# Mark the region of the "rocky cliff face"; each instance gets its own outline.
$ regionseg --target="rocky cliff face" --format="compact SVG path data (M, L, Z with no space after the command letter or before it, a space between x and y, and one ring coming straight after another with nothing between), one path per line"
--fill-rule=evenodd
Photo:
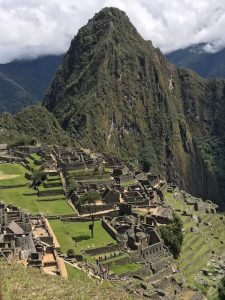
M187 70L177 69L166 60L159 49L155 49L150 42L143 40L131 23L125 13L117 9L111 8L105 8L84 26L71 42L71 46L64 59L63 63L46 95L43 103L56 117L63 128L69 132L78 143L94 149L113 153L142 166L145 171L149 170L160 173L170 181L175 181L183 188L195 195L225 203L225 192L223 186L225 175L225 145L224 138L225 121L225 81L208 81Z

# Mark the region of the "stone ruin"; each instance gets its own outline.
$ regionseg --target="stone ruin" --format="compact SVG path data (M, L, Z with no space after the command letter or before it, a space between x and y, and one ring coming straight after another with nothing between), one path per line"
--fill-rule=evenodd
M36 267L48 274L60 275L67 278L67 272L63 261L58 256L57 251L60 247L54 234L47 220L42 217L36 217L30 216L22 211L22 210L12 205L6 205L0 202L0 257L2 256L6 261L15 260L23 263L24 265Z

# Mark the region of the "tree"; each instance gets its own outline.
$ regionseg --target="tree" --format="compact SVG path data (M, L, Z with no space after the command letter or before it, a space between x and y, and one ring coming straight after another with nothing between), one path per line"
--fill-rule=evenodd
M180 254L183 242L183 231L182 233L183 224L180 218L174 213L173 215L173 219L168 225L160 227L160 232L165 244L169 249L172 254L173 254L174 258L178 258L179 254Z
M67 253L67 257L70 258L74 258L75 257L75 253L73 249L68 249Z
M72 193L78 189L78 182L75 180L71 178L69 179L68 194L71 195L71 193Z
M47 175L44 171L45 167L44 163L43 165L40 166L40 168L34 170L31 178L32 180L31 187L34 187L32 188L37 189L37 185L38 187L45 179L46 181Z
M218 288L219 299L221 300L225 300L225 275L221 280L220 284Z
M99 193L97 191L93 190L92 190L90 191L89 191L77 201L81 205L85 205L85 203L88 207L89 213L92 219L92 224L89 225L89 230L91 231L91 235L93 239L94 233L94 221L95 221L93 213L93 208L96 202L100 197Z

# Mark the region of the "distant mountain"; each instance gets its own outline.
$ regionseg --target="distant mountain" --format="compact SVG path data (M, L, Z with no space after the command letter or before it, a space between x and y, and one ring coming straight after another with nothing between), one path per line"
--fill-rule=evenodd
M0 144L5 142L13 145L20 144L28 144L36 142L46 143L50 145L56 144L62 144L67 145L71 141L67 134L64 132L53 115L45 108L39 104L27 107L19 112L13 115L7 112L0 113Z
M178 69L167 61L159 49L154 48L150 42L143 40L129 20L125 13L115 8L105 8L97 14L78 33L74 38L68 51L44 99L43 105L54 114L62 128L71 134L74 140L83 146L100 151L110 152L132 163L137 163L145 171L150 171L163 175L170 182L175 182L182 188L197 196L216 201L225 209L225 80L205 80L195 73L185 69Z
M34 101L33 97L21 86L19 84L5 76L4 74L0 73L0 112L7 111L13 113L14 113L20 110L20 109L29 105Z
M0 112L7 111L13 113L18 111L29 104L37 102L42 100L47 89L50 84L55 73L62 61L63 55L55 56L57 55L51 55L38 58L33 60L19 61L15 61L10 63L4 64L0 64Z
M170 61L179 67L186 67L191 69L195 71L200 75L206 78L225 78L225 48L215 53L209 53L204 50L204 46L207 44L199 44L197 45L191 46L187 48L178 50L170 53L166 55L169 61Z

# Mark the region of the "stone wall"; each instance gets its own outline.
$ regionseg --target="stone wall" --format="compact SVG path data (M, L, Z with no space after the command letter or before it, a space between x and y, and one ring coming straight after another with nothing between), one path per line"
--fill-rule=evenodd
M101 261L101 265L105 266L109 268L113 265L121 265L131 263L133 262L131 257L129 256L125 256L127 257L124 257L117 259L112 260L107 262L108 261L102 262Z
M112 210L114 208L114 204L104 204L100 205L91 205L91 213L94 213L108 210ZM77 205L76 207L79 212L81 215L84 214L90 214L90 205Z
M46 188L61 187L62 187L62 183L60 182L45 182L44 181L43 186Z
M94 256L96 255L107 254L105 253L115 252L120 250L120 248L118 244L114 245L110 245L103 247L96 248L87 250L85 250L86 254Z
M104 217L102 220L102 226L113 238L117 240L118 234L117 236L117 232L105 219Z
M11 163L12 162L22 162L23 160L23 158L16 157L12 156L2 156L1 154L0 159L0 161Z
M57 195L64 195L64 191L62 190L47 190L45 191L40 191L39 194L40 197L50 196Z

